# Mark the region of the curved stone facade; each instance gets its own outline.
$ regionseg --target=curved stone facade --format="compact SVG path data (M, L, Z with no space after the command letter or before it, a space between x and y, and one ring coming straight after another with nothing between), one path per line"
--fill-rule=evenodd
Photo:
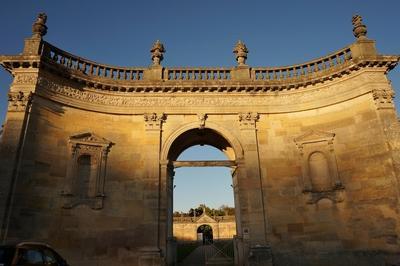
M247 49L243 43L238 43L234 52L239 66L230 68L168 68L161 65L165 48L159 41L151 49L153 64L150 68L117 67L96 63L68 53L44 41L46 17L42 13L34 25L33 36L25 40L24 52L20 55L0 56L0 64L15 77L9 91L9 105L0 147L0 200L1 236L4 241L19 239L43 240L51 243L74 265L172 265L174 261L172 218L174 168L194 164L198 166L223 165L232 169L236 216L235 259L238 265L250 265L262 259L264 265L293 265L297 263L316 265L345 264L350 261L360 265L380 265L400 252L399 179L399 124L393 101L394 93L386 74L399 62L399 56L378 55L374 42L366 37L366 29L358 16L354 20L355 43L327 56L294 66L256 68L246 65ZM179 162L175 160L183 149L198 144L209 144L222 150L230 160L224 161Z

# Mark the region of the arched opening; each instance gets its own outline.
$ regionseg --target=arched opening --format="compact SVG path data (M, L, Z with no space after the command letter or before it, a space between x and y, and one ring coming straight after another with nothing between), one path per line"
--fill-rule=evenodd
M212 129L207 128L201 129L195 128L186 131L179 135L173 142L171 146L168 151L167 160L176 161L179 155L185 150L190 147L197 145L209 145L214 147L218 149L224 153L229 160L236 160L237 155L232 146L225 137L224 137L218 132Z
M203 241L201 242L204 244L208 244L213 242L213 231L211 226L207 224L202 224L204 225L200 225L197 229L197 240Z
M171 248L177 236L177 230L173 222L179 219L182 224L181 231L185 234L189 227L194 228L192 235L186 234L183 239L197 241L200 233L207 240L216 241L223 238L232 241L234 236L241 236L239 198L235 189L237 183L238 167L237 157L241 158L243 153L236 140L226 132L227 137L215 129L205 128L200 129L196 127L181 132L175 133L172 139L168 139L161 154L167 155L166 166L162 175L166 178L168 210L167 221L167 238L171 244L166 244L171 253ZM233 226L223 225L229 221L228 212L217 213L218 204L213 204L212 200L224 194L223 190L227 191L231 198L219 204L231 206L233 211L230 215ZM206 198L191 203L193 208L205 203L203 210L196 216L195 210L193 215L189 215L189 206L182 208L177 207L189 201L197 195L207 195ZM177 201L179 196L174 194L182 188L184 182L189 187L182 189L187 195ZM209 223L214 224L215 228L211 229ZM200 180L203 184L195 183ZM234 231L230 235L229 230Z
M188 228L201 222L216 223L217 230L215 236L216 239L232 239L236 232L235 209L234 197L232 181L232 173L233 169L230 167L185 166L187 167L175 167L173 181L173 236L179 241L196 241L197 235L189 232ZM186 163L211 161L218 162L226 161L226 156L220 150L208 145L196 145L187 149L178 157L176 162L186 162Z

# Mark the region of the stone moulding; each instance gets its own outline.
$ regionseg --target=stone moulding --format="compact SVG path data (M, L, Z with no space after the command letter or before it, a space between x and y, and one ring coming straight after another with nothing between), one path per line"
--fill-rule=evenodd
M357 72L343 79L297 91L273 92L258 93L256 94L246 92L225 94L226 93L153 93L149 94L143 93L128 93L104 91L86 87L80 88L73 84L62 80L56 81L50 77L42 76L38 78L36 95L65 105L87 110L107 113L130 114L142 114L148 112L148 107L164 112L164 107L173 108L177 113L181 109L190 106L195 106L199 109L199 113L204 107L204 113L210 113L209 106L214 106L214 113L227 107L240 113L247 110L241 109L250 105L256 108L254 111L261 113L282 113L307 110L331 105L352 99L371 92L374 87L361 85L367 81L362 81L363 77L358 76L361 72ZM352 80L361 78L361 82L358 81L354 83ZM356 84L353 89L349 89L352 83Z

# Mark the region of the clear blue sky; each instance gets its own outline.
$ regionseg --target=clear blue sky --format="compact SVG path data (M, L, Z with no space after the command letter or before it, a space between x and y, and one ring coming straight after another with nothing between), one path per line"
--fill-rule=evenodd
M400 36L399 32L400 20L400 1L350 0L323 1L319 0L266 1L205 0L109 1L81 1L76 0L62 1L3 0L0 5L1 22L0 27L0 54L16 54L22 51L23 39L31 35L31 26L38 12L46 12L48 16L48 33L44 39L65 50L98 62L124 66L146 66L150 64L149 49L155 40L160 39L165 45L167 51L162 65L167 66L232 66L236 64L231 50L238 39L243 40L249 49L248 64L252 66L272 66L289 65L303 62L322 56L339 49L353 42L351 19L352 15L357 13L362 15L368 28L368 37L377 41L378 52L385 54L400 54ZM7 99L7 91L12 78L4 70L0 70L0 120L4 117ZM396 92L400 89L400 66L389 74ZM188 198L184 200L190 205L199 203ZM224 201L209 203L215 207ZM221 182L221 187L227 187L227 182ZM183 186L177 183L177 191ZM395 101L399 107L399 97ZM200 179L211 174L205 174Z

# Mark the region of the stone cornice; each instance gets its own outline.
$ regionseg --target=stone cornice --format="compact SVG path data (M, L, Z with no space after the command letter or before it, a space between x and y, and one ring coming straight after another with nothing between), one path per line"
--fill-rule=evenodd
M77 86L80 84L64 80L60 80L49 74L39 77L36 95L65 105L81 109L105 113L126 114L143 114L148 112L149 108L155 112L182 113L189 107L195 107L198 113L212 114L217 113L226 113L227 108L234 113L248 112L251 105L251 112L266 113L283 113L309 110L332 105L362 96L375 90L389 87L383 73L385 69L364 69L344 77L322 84L310 86L301 90L287 90L279 92L275 91L256 93L243 91L229 94L223 93L172 93L166 94L161 92L157 93L127 93L104 91Z
M41 61L41 56L37 55L0 55L0 65L6 70L11 73L22 71L25 69L39 68Z
M151 106L156 113L173 110L178 113L190 106L196 107L199 113L208 113L211 105L215 107L216 112L224 111L228 107L238 113L249 112L248 106L254 106L252 112L265 113L282 113L308 110L336 104L384 88L391 90L383 75L398 64L399 56L378 55L374 49L374 42L370 40L359 41L332 54L301 64L282 67L251 67L247 66L228 68L164 68L160 66L147 68L125 67L117 67L101 64L72 55L57 48L46 42L40 42L39 55L0 56L0 64L15 76L14 86L18 85L21 79L25 80L27 72L38 71L38 83L35 82L37 96L77 108L99 112L123 114L146 113ZM369 86L362 87L363 78L367 78Z

